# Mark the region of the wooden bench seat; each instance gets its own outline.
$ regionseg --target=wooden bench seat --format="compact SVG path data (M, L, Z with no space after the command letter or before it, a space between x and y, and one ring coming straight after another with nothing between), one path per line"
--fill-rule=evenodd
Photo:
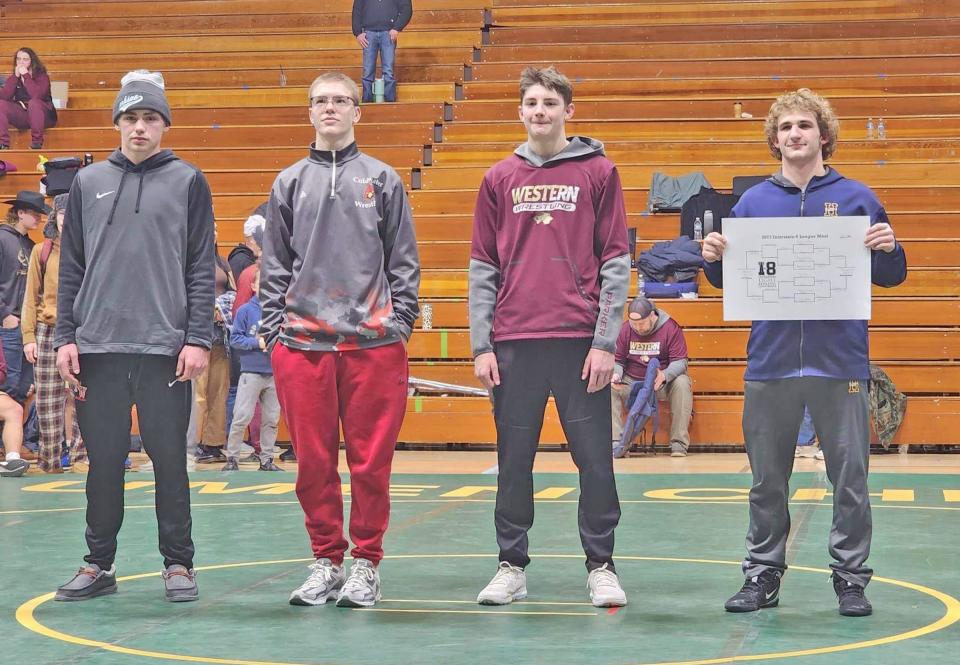
M291 50L263 51L253 50L220 52L208 51L193 54L188 65L190 69L219 69L227 66L235 68L260 69L278 71L280 66L326 68L352 65L360 61L362 54L359 46L356 42L345 48L331 48L321 43L308 50ZM184 68L183 64L176 61L175 54L158 52L140 53L76 54L41 56L53 79L58 81L62 72L80 72L125 71L134 68L143 68L168 72L171 67ZM474 50L472 46L409 47L405 44L396 53L396 66L429 65L440 63L466 63L471 61Z
M733 118L733 100L728 97L681 97L648 99L624 98L599 98L581 97L575 87L575 120L677 119L684 118ZM889 118L920 113L927 115L951 115L959 111L955 95L945 94L927 95L914 95L844 96L830 98L831 104L842 121L841 136L856 136L859 129L851 118L858 117ZM518 99L499 100L463 100L454 102L448 116L451 121L518 121ZM742 103L742 110L752 114L757 118L764 118L776 95L760 96L745 95L735 99Z
M268 2L261 0L146 0L133 6L138 15L151 16L260 14L340 12L351 12L353 0L300 0L296 3ZM75 0L69 3L60 1L5 0L0 4L3 16L47 18L80 16L101 17L122 17L130 14L131 6L127 0ZM482 9L490 5L489 0L417 0L417 10L472 9Z
M870 325L875 328L890 327L938 327L942 328L960 327L960 300L948 297L932 298L906 297L898 294L899 288L888 290L873 299ZM693 300L679 299L661 299L656 302L684 327L693 328L730 327L749 327L749 322L727 322L723 320L722 299L718 297L702 297ZM433 310L433 328L438 329L465 329L469 327L467 299L438 299L421 297L421 305L429 302ZM419 319L415 326L418 330L422 323Z
M303 104L306 93L304 86L262 87L239 86L235 88L199 88L167 89L167 95L171 108L193 108L295 106ZM398 102L450 102L455 97L454 82L434 83L400 83L398 85ZM71 109L111 109L118 90L106 89L105 85L103 90L81 90L70 94L69 103Z
M413 397L408 399L406 417L398 439L402 442L422 444L471 443L493 443L497 439L489 399L481 397ZM909 399L907 413L900 429L894 439L894 443L925 444L954 444L960 424L960 397L930 397L916 396ZM734 444L742 444L742 396L694 396L694 415L690 428L691 442L694 446ZM552 398L548 404L540 440L542 444L560 444L566 442ZM669 418L661 418L657 442L668 442Z
M763 38L728 41L639 41L631 43L610 43L620 41L617 34L611 40L609 34L596 43L565 43L556 39L548 43L513 45L485 45L481 47L480 62L489 63L531 60L546 61L583 60L613 60L626 57L633 59L654 59L673 58L680 59L779 58L784 60L835 57L894 57L920 54L937 55L960 55L960 43L953 37L936 37L920 36L878 39L871 37L840 39L804 39L802 52L785 52L782 42Z
M216 68L187 70L162 68L166 84L171 88L234 88L243 86L258 87L279 85L279 67L274 66L269 68L250 68L246 69ZM428 68L420 64L397 64L394 69L396 80L405 83L436 83L459 82L463 80L464 68L462 62L455 59L452 64L433 63ZM311 82L321 74L336 71L347 75L357 82L361 81L361 53L358 48L349 62L318 67L295 67L284 64L284 74L287 86L301 89L304 95ZM121 69L112 71L88 72L58 71L56 77L69 83L71 95L82 90L119 89L121 78L129 69ZM227 66L226 61L221 67Z
M693 97L699 94L710 96L724 95L733 101L745 94L775 96L785 91L807 87L826 97L885 93L889 95L945 93L955 92L960 84L960 75L954 74L877 76L873 75L838 76L825 74L818 76L768 78L754 77L725 77L703 78L695 77L670 79L650 78L626 78L577 81L575 89L576 94L582 96L618 96L685 95ZM493 82L464 82L460 99L517 99L517 80Z
M806 21L784 21L778 16L771 16L766 20L746 20L742 22L711 22L700 28L692 28L691 23L668 23L652 24L637 22L618 25L613 29L608 25L597 25L583 19L558 30L558 26L534 27L510 27L493 25L489 31L489 45L518 45L527 46L539 44L592 43L682 42L708 44L723 42L764 41L779 45L782 50L785 43L803 44L810 40L836 40L870 39L881 41L888 38L939 37L956 37L960 20L956 16L933 19L897 19L883 20L865 19L857 15L851 20L834 20L835 2L822 12L812 12L810 3L803 3L808 16ZM714 15L712 3L709 12L701 7L697 14L724 17L723 13ZM898 0L891 0L902 6Z
M960 169L949 168L948 164L956 164L955 159L936 162L865 164L846 164L836 167L844 176L862 181L870 187L914 185L937 186L960 186ZM634 165L628 162L617 162L617 168L623 187L639 187L650 184L653 173L669 168L671 173L698 171L703 173L709 182L717 189L730 189L733 177L744 174L747 168L743 163L713 164L656 165L652 164ZM446 189L479 187L488 168L483 166L471 167L464 166L446 167L433 166L423 168L420 175L421 189ZM756 172L762 175L765 171L756 166ZM772 163L770 171L777 168Z
M792 77L821 76L825 72L841 72L845 75L889 75L944 74L956 72L958 55L953 54L928 56L924 55L904 56L893 58L885 56L853 58L843 56L824 58L784 59L776 56L768 58L734 58L722 59L709 57L702 59L638 59L631 53L628 58L606 60L590 59L572 59L570 55L560 60L546 60L538 53L529 61L474 63L468 67L467 81L517 81L523 69L531 65L541 67L553 64L572 80L674 77Z
M896 362L889 361L877 363L889 375L901 392L911 395L955 393L960 385L960 364L954 362L932 361ZM741 361L690 361L688 373L693 381L694 393L699 396L718 394L742 393L744 386L743 379L746 363ZM474 367L472 361L430 362L413 360L410 364L410 377L482 389L482 385L474 375Z
M47 54L66 55L124 54L132 58L138 53L185 53L305 50L316 48L320 44L329 49L342 49L359 48L350 30L278 34L237 33L233 34L206 34L202 31L190 31L176 35L155 34L144 32L136 35L116 36L104 36L52 34L30 38L31 47L44 58ZM479 46L481 30L477 29L420 30L403 31L403 47L466 47ZM0 53L13 53L24 42L22 37L0 36Z
M897 294L903 296L960 297L960 268L921 268L909 267L907 280L893 290L873 286L872 292L874 296ZM422 298L466 298L468 289L467 270L442 270L424 269L422 273L420 294ZM701 295L705 297L719 296L721 292L708 284L705 279L701 279L699 289ZM631 279L631 294L635 294L635 275ZM252 206L243 209L251 210Z
M937 211L960 211L960 187L913 187L908 185L901 187L879 187L874 190L887 209L893 211L899 210L932 212ZM464 215L473 213L477 188L461 190L419 190L411 192L411 203L415 216L419 214L455 214ZM647 209L648 191L645 187L632 188L628 187L623 190L627 212L639 212Z
M763 118L748 119L728 117L704 119L694 118L675 120L656 119L610 120L570 120L565 126L569 135L586 135L605 141L669 140L673 139L690 140L755 140L763 135ZM521 122L452 122L443 127L443 141L453 143L523 142L527 135ZM887 122L887 137L894 138L928 139L937 138L956 138L960 133L960 115L944 116L902 116ZM865 127L867 118L849 118L851 125Z
M778 163L774 162L760 129L755 136L741 140L685 140L681 139L632 141L609 139L603 141L606 155L616 163L643 163L663 166L666 172L682 173L685 164L728 163L743 163L746 175L756 168L758 173L778 170ZM953 138L939 138L935 140L909 139L866 140L864 127L843 124L835 158L838 168L844 162L881 162L933 160L938 161L956 159L960 152L960 140ZM445 142L431 146L431 164L435 166L471 165L488 167L510 155L522 141L522 136L521 140L480 143L457 143Z

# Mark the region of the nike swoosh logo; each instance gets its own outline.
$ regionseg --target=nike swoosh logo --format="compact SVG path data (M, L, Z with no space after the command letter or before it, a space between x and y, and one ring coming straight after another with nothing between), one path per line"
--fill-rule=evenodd
M117 190L112 190L104 193L100 193L98 192L95 197L99 200L114 193Z
M767 601L771 599L777 594L777 590L776 589L772 591L772 592L764 594Z

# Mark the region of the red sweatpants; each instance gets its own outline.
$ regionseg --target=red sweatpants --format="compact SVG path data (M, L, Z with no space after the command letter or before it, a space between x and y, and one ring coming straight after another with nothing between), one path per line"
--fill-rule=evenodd
M393 455L406 407L408 372L406 348L399 343L374 348L339 352L301 351L277 343L271 355L279 401L285 416L298 462L296 492L305 515L305 523L315 558L328 558L337 565L342 563L348 544L343 533L343 507L338 462L341 423L343 429L351 487L350 536L354 544L351 554L378 563L383 557L382 541L389 521L389 484Z

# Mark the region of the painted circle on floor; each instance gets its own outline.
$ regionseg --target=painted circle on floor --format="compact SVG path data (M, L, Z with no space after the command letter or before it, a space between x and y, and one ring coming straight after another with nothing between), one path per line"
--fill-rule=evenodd
M871 582L913 591L938 601L944 608L943 614L933 622L907 631L860 641L794 650L677 661L656 661L638 662L633 665L720 665L725 663L779 659L844 652L891 644L924 636L944 629L960 620L960 600L936 589L906 581L874 576ZM520 601L509 610L482 608L472 600L425 600L388 598L375 608L352 610L362 612L382 612L486 615L491 618L523 615L569 617L584 616L597 617L608 613L607 608L595 608L585 602L538 602ZM26 628L45 637L68 643L126 655L153 659L221 665L303 665L303 663L200 656L157 651L123 646L60 631L39 623L34 611L54 598L54 593L47 593L26 601L16 611L16 620ZM617 561L657 562L702 565L739 566L741 562L677 557L654 557L617 555ZM284 559L211 565L197 568L198 572L309 562L313 559ZM387 560L492 558L490 554L417 554L385 556ZM117 578L119 584L160 576L159 571ZM539 554L536 559L583 559L582 554ZM792 565L789 570L807 573L830 574L828 569ZM432 608L427 605L444 605L453 607ZM403 605L395 608L383 607L390 604ZM468 605L472 609L456 609Z

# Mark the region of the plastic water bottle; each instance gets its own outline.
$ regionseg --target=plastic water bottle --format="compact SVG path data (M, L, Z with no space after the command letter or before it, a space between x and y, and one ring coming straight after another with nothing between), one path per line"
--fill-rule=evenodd
M703 223L699 217L696 217L694 224L694 240L699 241L703 240Z
M714 230L714 218L712 210L706 210L704 213L704 220L703 227L704 235L708 235L710 233Z
M637 290L638 296L645 296L645 281L643 272L638 267L637 274Z
M868 119L866 129L866 139L874 139L874 123L872 117Z
M877 129L877 138L882 140L886 138L885 123L883 118L880 118L878 122Z

